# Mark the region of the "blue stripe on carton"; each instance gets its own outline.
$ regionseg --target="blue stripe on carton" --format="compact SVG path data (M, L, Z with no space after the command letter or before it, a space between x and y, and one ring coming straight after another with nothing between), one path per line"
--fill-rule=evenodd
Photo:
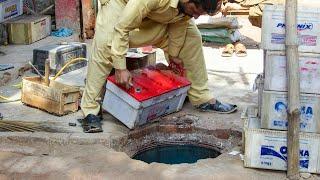
M275 150L275 147L273 146L267 146L263 145L262 144L260 153L261 157L272 157L280 159L286 162L287 162L287 147L285 146L280 147L279 151ZM300 163L300 168L303 168L308 169L309 165L309 151L307 150L300 150L300 160L299 165ZM269 163L264 162L263 164L271 166L271 162Z

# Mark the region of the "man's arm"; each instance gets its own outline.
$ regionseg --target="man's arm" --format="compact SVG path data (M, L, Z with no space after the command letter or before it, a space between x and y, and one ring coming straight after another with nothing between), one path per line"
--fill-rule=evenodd
M169 44L168 51L169 57L178 57L181 49L185 41L186 33L190 18L186 17L185 18L181 20L174 23L169 24L168 26L169 40Z
M126 69L126 65L125 54L127 53L129 46L129 32L139 27L142 21L147 15L151 11L155 9L159 6L159 0L130 0L127 4L123 11L123 13L120 18L118 23L114 26L114 31L115 29L111 50L114 69Z

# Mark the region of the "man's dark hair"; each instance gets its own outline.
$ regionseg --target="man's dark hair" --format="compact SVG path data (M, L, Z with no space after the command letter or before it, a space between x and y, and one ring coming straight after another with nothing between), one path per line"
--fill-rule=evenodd
M209 14L216 12L217 8L221 8L216 6L218 6L218 2L222 0L189 0L190 3L194 3L196 6L200 6Z

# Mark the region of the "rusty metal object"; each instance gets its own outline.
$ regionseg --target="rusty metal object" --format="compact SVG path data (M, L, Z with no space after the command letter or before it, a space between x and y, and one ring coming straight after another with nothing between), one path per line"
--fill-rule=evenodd
M82 23L83 35L85 39L89 39L93 38L94 34L95 25L96 17L95 6L93 1L91 0L81 0L82 6Z

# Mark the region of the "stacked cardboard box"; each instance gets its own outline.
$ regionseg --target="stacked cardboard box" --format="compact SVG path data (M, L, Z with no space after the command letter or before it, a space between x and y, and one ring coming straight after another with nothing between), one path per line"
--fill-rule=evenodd
M284 6L278 5L273 6L266 6L263 16L262 27L262 47L265 53L265 57L264 62L265 66L263 88L257 88L260 89L259 96L262 101L259 105L260 112L255 115L244 113L243 117L246 121L244 134L245 150L245 166L249 167L280 170L286 170L287 155L286 132L288 124L287 109L288 105L287 88L287 83L285 47L285 10ZM300 170L303 172L320 173L320 156L319 152L320 136L316 133L320 133L320 95L320 58L320 8L310 8L298 6L298 23L297 27L298 31L299 53L300 93L300 121L301 119L300 128L301 132L300 137Z

